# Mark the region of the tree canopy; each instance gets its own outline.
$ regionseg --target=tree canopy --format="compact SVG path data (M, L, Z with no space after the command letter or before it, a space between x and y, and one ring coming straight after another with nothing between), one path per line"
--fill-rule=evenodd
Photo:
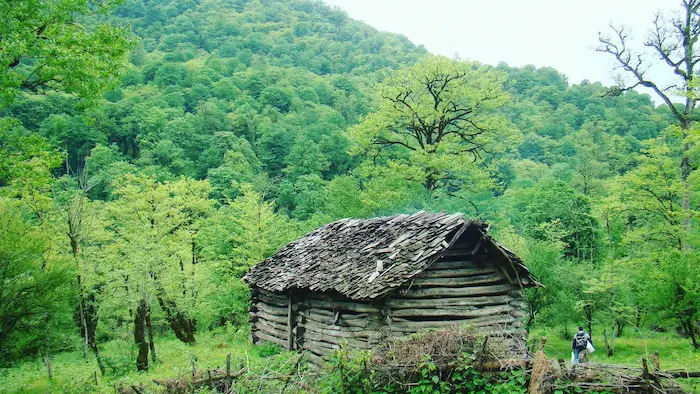
M527 326L567 331L580 324L621 335L654 328L676 332L696 346L699 321L698 230L688 224L697 217L699 136L693 113L695 81L685 67L683 37L694 37L698 24L696 1L684 3L687 19L655 19L649 46L668 54L671 69L686 73L683 103L656 107L648 95L595 82L569 83L566 76L551 67L489 65L431 55L402 36L380 32L321 2L302 0L239 1L223 0L179 1L171 0L110 2L61 0L12 2L0 4L0 85L3 105L0 112L0 272L4 272L0 294L0 346L3 364L80 346L84 359L94 357L105 375L147 369L160 358L159 341L165 336L193 345L207 330L245 330L249 289L240 280L245 271L289 241L327 222L346 217L367 217L424 210L462 212L490 223L494 236L513 248L547 287L527 291ZM634 76L636 57L627 57L624 33L601 43Z

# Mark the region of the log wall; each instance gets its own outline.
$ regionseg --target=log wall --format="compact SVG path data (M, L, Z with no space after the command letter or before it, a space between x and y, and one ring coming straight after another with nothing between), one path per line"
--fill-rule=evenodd
M496 346L509 358L524 356L526 332L523 328L524 304L522 288L498 265L484 261L470 261L468 256L454 254L433 264L411 281L379 300L368 302L350 300L336 295L302 292L289 294L274 293L258 289L252 290L252 304L250 312L251 336L254 343L262 339L290 349L306 349L317 362L329 355L345 343L353 350L370 350L386 340L398 338L425 330L466 324L488 333L492 337L501 337L496 341L490 340L491 346Z
M452 251L451 255L437 261L416 277L393 293L386 303L392 336L409 335L428 328L443 328L455 325L469 325L480 331L499 339L490 341L491 351L501 356L511 358L524 356L526 351L526 332L523 327L523 317L525 313L524 295L521 287L517 282L513 284L513 275L501 268L503 264L495 264L481 259L473 258L471 252L465 250L462 254L458 249Z

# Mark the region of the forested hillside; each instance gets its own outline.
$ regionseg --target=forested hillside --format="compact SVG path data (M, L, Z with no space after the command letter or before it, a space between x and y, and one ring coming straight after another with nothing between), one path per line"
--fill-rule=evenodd
M402 36L380 32L321 2L306 0L126 0L104 15L86 12L85 26L105 23L127 33L119 41L94 41L91 45L121 45L107 73L116 83L90 87L96 98L68 85L17 83L16 94L0 96L0 261L0 350L3 364L78 349L96 359L103 374L122 374L156 361L160 338L174 336L184 343L196 343L198 335L225 326L246 329L248 290L240 279L247 269L289 241L318 226L343 217L367 217L422 210L459 212L488 221L496 238L513 248L546 287L528 290L529 327L547 327L568 336L580 323L596 334L619 337L643 330L666 330L687 338L687 347L700 347L700 261L698 229L687 224L696 217L700 186L696 169L682 175L681 158L698 162L697 133L682 134L670 109L633 90L613 94L598 82L569 83L565 75L551 68L490 66L471 61L436 57ZM7 70L31 69L32 61L9 61Z

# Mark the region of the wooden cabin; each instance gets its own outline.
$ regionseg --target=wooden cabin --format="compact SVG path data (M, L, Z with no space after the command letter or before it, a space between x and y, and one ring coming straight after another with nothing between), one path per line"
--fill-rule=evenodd
M318 362L345 343L353 349L374 349L388 339L394 339L425 330L465 324L501 338L512 355L524 355L526 335L522 320L525 313L523 288L539 285L520 260L510 251L491 238L483 221L466 219L462 214L420 212L412 215L400 215L367 219L344 219L324 226L287 245L271 257L251 268L244 279L251 287L250 317L252 342L267 341L291 349L307 350Z

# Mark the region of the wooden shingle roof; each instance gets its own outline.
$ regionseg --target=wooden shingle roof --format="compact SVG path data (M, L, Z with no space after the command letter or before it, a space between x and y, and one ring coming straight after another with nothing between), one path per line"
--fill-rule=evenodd
M512 252L501 249L498 244L487 236L483 222L465 218L462 214L452 214L419 212L411 215L405 214L367 219L343 219L321 227L284 247L274 255L251 268L244 278L247 283L270 291L283 292L292 289L302 289L318 292L335 291L351 299L373 299L398 287L417 275L442 255L460 236L467 229L474 226L500 250L520 275L536 283L527 270Z

